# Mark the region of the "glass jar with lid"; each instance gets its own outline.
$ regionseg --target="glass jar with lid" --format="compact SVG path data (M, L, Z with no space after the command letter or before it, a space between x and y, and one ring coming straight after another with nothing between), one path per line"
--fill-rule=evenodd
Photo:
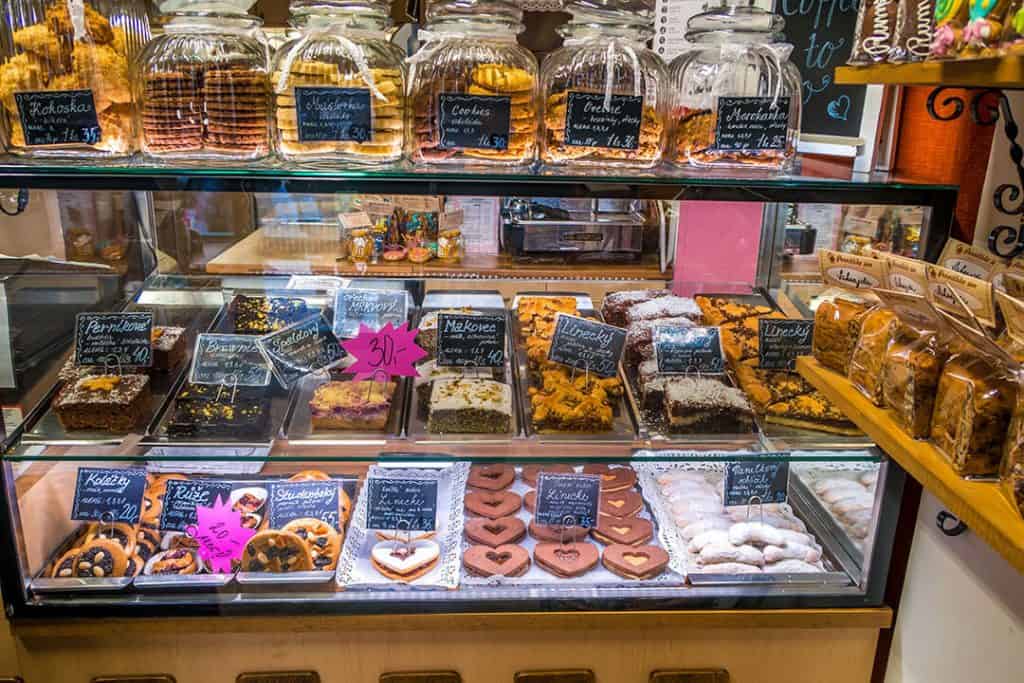
M270 101L268 81L268 51L261 30L261 20L246 13L253 0L169 0L160 4L164 13L164 32L148 44L137 62L140 137L143 154L151 160L194 160L207 162L262 159L270 153Z
M709 0L704 11L689 20L686 38L696 45L672 61L670 71L673 98L670 115L672 128L668 156L675 164L705 167L757 167L783 170L788 168L795 156L801 116L801 78L796 66L788 60L793 46L780 41L784 19L753 5L754 0Z
M535 160L538 120L537 93L538 65L533 55L517 43L517 36L523 29L521 8L511 0L442 0L429 6L427 12L428 24L420 36L425 42L408 61L410 65L410 96L415 114L411 158L416 164L477 163L507 166L531 164Z
M277 154L285 159L299 161L338 160L372 165L392 163L402 158L405 142L405 52L389 41L389 5L378 0L292 0L291 21L295 34L279 48L274 58L271 83L274 94L275 143Z
M575 0L567 8L572 14L571 21L559 29L564 39L563 46L546 57L542 65L541 76L544 109L541 136L541 158L545 163L648 168L661 162L666 132L666 101L667 69L659 56L645 46L653 34L653 0Z
M133 96L128 66L151 35L144 1L140 0L6 0L0 4L0 46L4 46L0 68L0 129L7 149L16 154L30 156L115 157L130 155L136 149Z

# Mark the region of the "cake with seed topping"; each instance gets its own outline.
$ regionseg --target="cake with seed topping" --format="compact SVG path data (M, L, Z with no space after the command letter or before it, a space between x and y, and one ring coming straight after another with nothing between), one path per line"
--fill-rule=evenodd
M451 379L435 381L431 392L430 409L427 426L429 432L439 434L447 433L460 434L478 433L493 434L506 434L511 431L512 397L509 385L496 381L481 379Z

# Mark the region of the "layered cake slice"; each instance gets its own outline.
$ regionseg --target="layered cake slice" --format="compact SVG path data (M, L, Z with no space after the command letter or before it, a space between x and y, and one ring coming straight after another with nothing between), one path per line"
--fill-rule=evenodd
M747 433L753 430L754 412L741 391L713 379L688 377L672 377L665 383L664 392L666 417L671 430L678 433Z
M510 386L493 380L473 379L435 380L431 393L430 410L427 426L428 432L440 434L446 433L463 434L471 433L492 434L508 434L512 429L512 394Z
M416 367L420 377L414 378L414 386L418 405L425 415L429 408L430 400L434 382L440 380L473 379L495 379L494 369L469 366L465 367L451 367L439 366L433 360Z
M317 387L309 404L313 428L321 430L382 430L386 427L396 386L395 382L353 381L331 381Z
M117 433L125 433L144 422L151 402L150 377L144 374L98 375L80 377L60 392L54 402L53 409L65 430L101 430Z

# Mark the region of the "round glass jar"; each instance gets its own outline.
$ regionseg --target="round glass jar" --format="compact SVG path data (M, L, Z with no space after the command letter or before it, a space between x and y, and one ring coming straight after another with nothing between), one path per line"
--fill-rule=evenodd
M139 91L139 127L142 153L151 160L200 160L205 162L221 160L254 160L266 157L270 151L270 101L268 83L268 51L262 38L261 21L239 9L232 11L223 3L192 3L167 17L163 33L147 46L138 60L136 86Z
M0 46L4 46L0 68L0 133L8 150L19 155L45 157L122 157L135 151L134 103L128 66L151 36L145 5L141 0L4 0L1 9Z
M689 19L686 38L697 45L673 60L669 68L673 95L670 114L671 128L668 156L675 164L703 167L756 167L783 170L788 169L795 157L800 125L802 80L797 67L788 60L793 45L780 42L784 19L752 5L753 0L712 0L705 11Z
M271 83L274 93L275 147L280 158L296 161L344 161L372 165L392 163L402 158L405 142L405 95L406 81L403 50L388 41L390 21L388 4L373 0L293 0L291 7L291 22L296 34L278 49L274 59Z
M517 43L517 36L523 29L521 8L507 0L448 0L430 5L427 11L428 25L419 35L425 42L410 59L410 94L415 115L413 137L410 155L415 164L471 163L505 166L529 165L535 159L538 122L537 90L538 66L533 55Z
M667 104L663 89L667 82L667 68L659 56L645 46L654 33L651 8L641 5L630 12L623 8L610 9L592 5L590 0L582 0L571 5L572 20L558 30L564 38L563 46L546 57L541 70L543 105L541 140L541 160L548 164L569 164L586 166L650 168L661 162L665 140Z

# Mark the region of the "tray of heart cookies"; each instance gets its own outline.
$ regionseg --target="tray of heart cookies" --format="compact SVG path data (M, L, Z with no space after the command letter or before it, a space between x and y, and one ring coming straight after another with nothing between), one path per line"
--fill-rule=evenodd
M98 521L67 521L71 531L30 582L33 590L42 593L71 593L133 590L140 591L221 590L234 580L238 586L289 583L330 585L337 564L357 485L357 479L333 477L316 470L302 471L288 478L255 478L233 479L139 472L135 469L126 470L146 479L135 522L114 521L113 513L100 514ZM203 559L198 549L202 533L199 516L220 506L237 515L246 537L241 557L222 567ZM80 518L90 499L77 493L71 504L70 518ZM84 476L116 475L126 471L91 468ZM82 467L77 476L83 481Z

